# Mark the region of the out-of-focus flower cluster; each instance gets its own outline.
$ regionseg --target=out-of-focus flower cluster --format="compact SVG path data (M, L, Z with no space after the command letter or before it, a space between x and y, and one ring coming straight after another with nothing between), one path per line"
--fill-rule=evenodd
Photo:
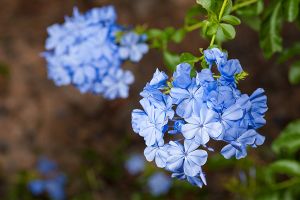
M39 178L34 179L29 182L28 184L28 188L34 196L39 196L43 194L48 194L51 199L56 200L61 200L65 199L65 194L64 189L66 182L66 178L64 174L58 171L58 169L57 164L50 160L44 157L43 157L39 159L37 166L37 170L39 174Z
M139 35L131 30L121 26L116 22L117 16L113 6L107 6L105 7L92 9L84 14L80 13L77 8L74 8L73 17L66 17L64 24L54 24L48 28L49 37L46 41L46 50L43 54L48 64L48 77L54 81L57 86L69 85L71 84L77 87L83 93L89 92L103 95L106 99L125 98L128 96L129 87L134 81L134 76L130 71L121 69L122 65L127 59L133 62L138 62L148 50L148 46L144 43L147 38L143 35ZM118 39L117 35L122 35Z
M170 177L169 177L165 174L161 172L156 172L152 174L150 175L152 176L147 177L147 188L152 195L154 196L158 196L166 194L170 189L172 185L172 181ZM140 154L135 153L130 155L130 157L126 160L125 165L126 170L132 175L136 175L144 171L145 171L145 160L144 156Z
M265 137L259 134L256 130L261 127L266 123L264 116L267 109L267 98L264 94L264 90L260 88L255 91L251 95L243 94L237 89L237 80L241 78L244 73L242 67L237 59L227 59L227 54L216 48L204 50L204 57L208 67L196 73L196 77L191 77L191 66L186 63L182 63L177 66L172 78L168 82L168 77L165 73L158 70L154 73L152 80L146 85L141 93L143 99L139 101L144 110L136 109L132 111L132 125L134 132L143 137L147 146L144 152L145 157L149 161L155 161L157 166L172 172L172 176L182 180L186 180L192 184L201 187L206 184L206 180L201 167L206 163L208 156L207 150L212 151L213 149L207 146L208 142L212 140L222 141L228 143L221 149L221 154L227 159L234 157L238 159L244 158L247 154L247 147L256 147L263 144ZM174 136L175 139L168 142L164 140L166 135ZM220 74L213 75L212 66L216 66Z

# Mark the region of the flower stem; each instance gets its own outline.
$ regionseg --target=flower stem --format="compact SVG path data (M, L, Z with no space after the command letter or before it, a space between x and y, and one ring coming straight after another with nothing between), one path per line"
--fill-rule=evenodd
M222 6L218 17L218 21L220 22L225 10L226 6L228 2L228 0L224 0ZM217 32L217 30L213 35L211 39L210 46L210 47L214 45L215 40Z
M233 6L232 11L235 11L241 8L252 4L257 2L257 0L247 0L249 1L245 1L241 3L237 4Z
M287 188L300 183L300 179L298 178L292 178L292 179L279 183L273 186L274 191L275 190L279 190L282 189Z
M200 22L193 25L184 27L186 28L185 29L189 32L196 30L202 26L202 22Z

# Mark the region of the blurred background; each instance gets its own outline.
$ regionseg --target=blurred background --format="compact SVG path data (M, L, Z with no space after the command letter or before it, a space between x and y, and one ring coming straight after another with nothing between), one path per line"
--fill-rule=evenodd
M171 189L159 196L153 193L148 183L150 176L160 170L150 164L145 165L144 172L132 173L125 164L133 153L142 154L145 146L142 138L134 134L131 128L131 111L139 106L139 93L157 68L165 70L160 53L153 49L137 64L131 64L124 66L133 71L136 79L130 90L129 99L106 101L101 97L88 94L83 95L76 89L71 86L65 87L56 87L47 77L45 61L40 57L47 36L46 28L55 23L63 23L65 15L71 15L74 6L78 6L82 12L94 7L110 4L114 5L118 13L118 22L122 24L144 25L160 28L168 26L179 27L183 22L184 15L188 8L195 4L195 0L39 0L0 0L0 166L0 199L48 199L47 195L35 197L27 190L27 181L36 176L36 166L41 155L57 163L59 170L66 175L65 192L68 199L94 199L98 200L131 199L135 200L142 199L232 199L233 195L230 191L228 184L232 181L245 178L243 167L253 161L263 164L273 159L268 146L290 120L299 117L300 103L300 88L289 84L287 76L288 65L278 64L274 61L264 59L259 43L257 33L245 25L238 26L236 39L223 45L229 52L229 57L239 59L243 67L250 75L246 80L241 82L239 88L246 93L252 93L257 87L265 88L268 98L267 125L259 131L266 136L266 145L249 152L249 158L232 167L225 166L230 164L217 156L204 167L207 176L208 186L200 189L179 181L171 182ZM205 48L209 45L196 31L189 34L180 46L170 46L174 52L192 52L196 54L199 48ZM285 27L283 35L287 46L299 37L291 24Z

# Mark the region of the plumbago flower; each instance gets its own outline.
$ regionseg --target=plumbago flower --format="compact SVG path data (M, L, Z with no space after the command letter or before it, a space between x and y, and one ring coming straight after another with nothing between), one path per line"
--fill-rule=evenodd
M129 85L134 82L134 76L130 71L121 69L123 63L128 60L134 62L140 61L143 55L148 52L148 47L144 40L148 39L143 35L138 34L131 30L116 23L117 17L114 7L110 6L100 8L95 8L83 14L80 13L77 8L74 8L73 17L66 17L64 24L54 24L47 29L49 36L46 41L46 51L41 55L46 59L48 66L48 77L53 80L57 86L73 85L79 89L81 93L91 92L92 93L102 95L107 99L124 98L128 97Z
M58 168L56 163L44 157L43 157L39 159L37 166L37 170L41 178L34 179L29 182L28 184L28 188L34 196L39 196L45 193L47 193L50 198L54 200L64 200L66 195L65 194L65 189L64 189L66 182L66 176L62 173L58 171Z
M266 122L264 116L267 109L267 98L264 93L264 90L260 88L254 91L252 95L243 94L238 90L237 83L245 73L237 59L227 59L227 54L217 48L213 48L204 51L204 58L208 67L196 73L195 77L191 77L191 66L186 63L182 63L177 66L172 78L170 78L163 72L156 70L151 81L147 83L142 92L140 93L143 98L140 102L144 110L136 109L132 111L132 125L134 132L143 137L147 146L144 152L145 157L149 162L154 161L159 168L164 168L172 173L172 177L182 180L186 180L193 185L200 187L207 184L205 176L201 167L206 163L208 156L207 151L212 151L214 150L206 145L210 140L221 141L227 143L219 152L227 159L233 157L240 159L247 156L247 148L251 147L255 148L264 143L265 137L258 133L257 129L263 126ZM220 74L214 75L211 68L215 66ZM170 139L174 134L177 138L166 142L166 134Z

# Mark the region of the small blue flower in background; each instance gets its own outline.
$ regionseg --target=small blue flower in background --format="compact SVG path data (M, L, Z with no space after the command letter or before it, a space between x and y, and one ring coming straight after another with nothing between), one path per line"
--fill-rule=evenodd
M153 174L148 180L148 186L150 193L154 196L158 196L162 195L167 194L171 187L172 183L171 178L167 176L163 173L161 172L160 172Z
M132 154L128 159L125 164L125 167L130 174L132 175L136 175L141 172L144 171L145 165L145 159L142 155L138 154Z
M54 24L47 29L49 36L46 41L46 51L43 55L47 62L48 73L48 77L54 81L57 86L73 85L78 88L81 93L86 93L88 92L101 95L108 99L123 98L128 98L129 87L134 81L134 77L132 73L128 71L123 71L122 66L127 59L137 63L148 50L144 35L139 35L128 29L116 23L117 15L113 6L105 6L107 7L95 8L83 14L80 13L77 8L74 8L73 17L66 17L64 24ZM125 31L119 43L116 37L117 33Z
M56 200L64 200L65 198L65 193L64 189L66 182L66 178L64 174L58 171L57 164L54 162L50 160L45 157L43 157L39 159L37 166L37 171L41 174L41 178L31 180L28 184L28 188L31 192L33 195L38 196L47 193L51 199Z
M234 157L238 159L246 157L248 147L256 148L264 143L265 137L259 134L256 130L266 124L264 117L267 110L267 98L263 89L259 88L250 96L239 91L237 87L237 76L244 72L239 61L236 59L227 60L227 54L216 48L204 50L204 58L209 68L204 69L196 73L196 77L191 77L191 65L184 63L178 65L172 77L168 80L168 76L163 72L156 70L151 81L147 83L142 92L140 93L143 98L140 102L144 110L135 109L132 113L132 126L134 131L144 138L147 146L143 152L148 162L155 161L157 167L166 169L172 173L172 177L182 180L186 180L193 185L200 187L207 184L202 168L206 162L208 157L207 151L213 151L213 149L206 144L212 140L228 143L222 149L220 153L227 159ZM220 74L214 76L212 70L214 65ZM173 136L177 138L166 142L166 135ZM204 148L204 150L198 148Z
M147 53L149 49L148 45L144 43L146 39L147 38L142 36L144 35L139 35L133 32L130 32L123 35L120 42L119 54L121 58L121 59L126 60L128 59L133 62L137 62L141 60L142 56Z

